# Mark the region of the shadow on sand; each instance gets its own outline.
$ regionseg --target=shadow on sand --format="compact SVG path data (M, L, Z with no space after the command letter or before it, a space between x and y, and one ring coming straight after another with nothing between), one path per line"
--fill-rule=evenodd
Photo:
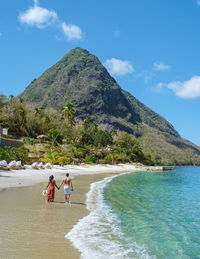
M85 205L83 206L87 205L85 203L77 202L70 202L70 205ZM52 203L61 204L67 204L69 203L63 202L55 201Z

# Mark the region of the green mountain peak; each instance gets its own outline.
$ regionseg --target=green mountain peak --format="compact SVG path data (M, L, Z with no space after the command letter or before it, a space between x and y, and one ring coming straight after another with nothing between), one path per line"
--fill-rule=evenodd
M129 93L121 89L113 77L108 72L104 66L100 62L98 58L84 49L77 47L66 54L57 63L47 70L37 79L32 82L20 96L25 102L32 103L39 108L44 108L51 107L59 111L69 101L76 107L76 119L83 119L89 114L91 119L101 125L101 127L109 129L123 130L134 135L140 139L141 143L145 149L153 149L158 153L166 157L166 160L176 159L179 161L187 149L187 156L196 155L200 155L200 151L198 147L191 143L181 138L179 134L169 122L146 106Z
M76 62L77 60L82 58L90 54L89 53L87 50L86 50L82 48L78 47L77 47L73 49L69 52L63 56L63 58L57 63L62 62L60 63L64 62L67 65L72 62Z

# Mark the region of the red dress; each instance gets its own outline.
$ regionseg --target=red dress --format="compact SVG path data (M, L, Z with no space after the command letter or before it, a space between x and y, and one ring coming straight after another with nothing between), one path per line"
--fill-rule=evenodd
M50 185L48 190L47 197L47 202L53 202L54 201L55 187L54 185Z

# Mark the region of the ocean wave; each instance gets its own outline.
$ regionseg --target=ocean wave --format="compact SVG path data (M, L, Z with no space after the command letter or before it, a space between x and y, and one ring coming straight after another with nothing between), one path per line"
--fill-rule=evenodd
M79 220L78 222L73 228L65 237L71 241L74 247L78 249L81 253L81 258L84 259L95 259L105 259L107 258L112 259L116 258L120 259L129 258L150 258L145 248L134 243L126 238L120 229L119 225L119 221L116 215L113 214L110 207L106 204L104 200L103 191L106 185L114 178L120 175L108 177L101 181L97 182L91 184L89 192L87 194L86 205L87 203L87 209L90 210L90 214L87 216Z

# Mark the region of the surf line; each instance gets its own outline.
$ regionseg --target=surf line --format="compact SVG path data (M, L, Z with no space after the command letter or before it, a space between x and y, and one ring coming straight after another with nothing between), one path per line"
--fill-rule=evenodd
M128 258L128 254L138 251L139 253L144 252L144 248L138 246L136 243L132 244L132 248L128 247L125 248L120 241L126 239L119 226L119 220L116 215L112 213L111 209L104 201L103 191L107 184L115 178L125 174L134 173L133 171L131 172L125 172L113 176L107 177L100 181L92 183L89 191L86 195L86 207L91 213L79 220L77 224L66 234L65 238L69 239L75 248L81 252L81 258L102 258L102 256L113 258L113 249L109 249L114 246L116 251L119 258ZM104 233L108 233L112 238L107 239ZM94 247L94 242L96 243L95 248Z

